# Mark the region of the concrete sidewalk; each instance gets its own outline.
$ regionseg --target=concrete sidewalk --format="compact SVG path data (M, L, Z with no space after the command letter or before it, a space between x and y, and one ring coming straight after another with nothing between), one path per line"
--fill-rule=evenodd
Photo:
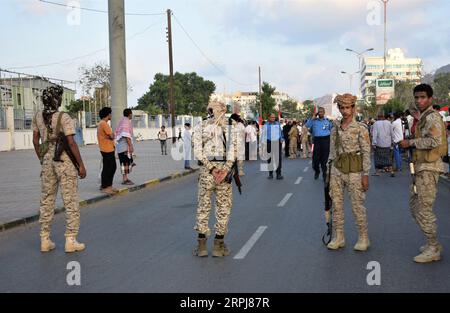
M40 189L40 174L41 166L33 151L29 150L0 153L0 166L3 179L0 180L0 225L35 215L39 213ZM135 160L136 166L129 177L137 186L142 185L151 180L164 178L174 174L184 172L184 160L176 161L170 156L171 142L167 144L168 156L161 155L159 141L144 141L136 143L135 148L137 156ZM79 201L98 198L103 195L99 189L100 185L99 175L101 160L101 156L97 146L80 147L81 154L87 170L87 179L79 181ZM118 169L114 181L114 187L121 189L130 186L121 186L122 179L118 159L117 162ZM64 207L59 193L56 207ZM191 161L191 166L196 169L196 162Z

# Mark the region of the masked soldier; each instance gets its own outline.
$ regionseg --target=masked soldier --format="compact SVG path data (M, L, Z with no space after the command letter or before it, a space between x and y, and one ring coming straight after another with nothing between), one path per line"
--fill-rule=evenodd
M413 217L420 227L427 240L426 245L420 248L420 254L413 259L418 263L426 263L441 260L442 246L438 243L437 232L436 217L433 211L433 205L435 201L438 188L439 175L444 172L444 165L441 158L447 154L448 147L446 141L445 125L439 113L432 109L433 97L433 91L432 87L426 84L422 84L415 87L414 91L415 103L417 108L420 112L420 118L417 125L413 126L414 130L414 139L400 141L401 148L413 148L413 161L415 173L415 183L413 182L411 186L410 207Z
M217 257L221 257L229 255L229 251L224 242L224 237L227 233L232 204L232 185L225 180L225 178L233 166L237 158L238 134L237 122L231 119L229 121L225 118L226 108L226 104L219 102L212 102L207 109L210 113L209 117L196 127L194 134L194 155L201 165L198 186L198 205L195 229L198 233L198 246L194 251L194 256L206 257L208 253L206 242L210 232L208 224L212 204L211 199L212 194L215 193L216 203L216 210L215 238L212 256Z
M370 245L368 234L366 211L364 204L366 193L369 187L369 181L368 177L371 164L370 161L370 141L368 131L364 124L356 122L354 119L356 97L350 94L338 95L335 100L343 117L341 121L336 123L336 127L333 127L331 137L331 147L330 159L332 163L331 171L330 192L334 207L333 212L333 223L335 232L333 240L329 243L327 247L332 250L336 250L345 246L344 228L344 189L348 188L349 196L352 204L352 208L359 234L359 239L354 248L356 251L366 251Z
M77 242L76 237L78 234L80 222L80 214L77 190L78 186L77 175L83 180L86 176L86 170L82 161L78 147L74 140L75 130L75 126L70 116L67 113L57 112L62 102L63 88L60 86L51 86L43 91L42 99L44 107L43 111L39 112L34 116L32 124L33 130L33 142L36 153L41 162L42 167L41 178L42 189L40 207L40 219L41 229L40 233L41 241L41 252L49 252L55 248L55 244L51 241L50 236L51 225L53 218L58 187L60 187L63 201L66 211L66 236L65 251L68 253L85 250L85 245ZM59 132L63 133L67 140L68 146L71 151L71 155L75 158L79 168L75 167L74 163L65 150L57 159L55 154L57 138Z

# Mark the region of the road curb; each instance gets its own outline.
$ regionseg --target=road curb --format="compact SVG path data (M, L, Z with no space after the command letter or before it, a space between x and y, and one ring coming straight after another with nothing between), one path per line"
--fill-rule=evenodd
M79 201L80 208L84 207L88 205L102 201L108 199L117 197L125 194L130 193L147 188L153 187L161 183L183 177L194 173L198 171L198 169L194 169L185 171L174 173L168 176L156 179L153 179L138 185L127 188L119 189L119 192L115 195L101 195L88 199ZM31 216L11 221L0 225L0 233L20 226L25 226L29 224L33 223L39 220L39 213ZM55 215L61 213L65 212L65 207L55 208Z

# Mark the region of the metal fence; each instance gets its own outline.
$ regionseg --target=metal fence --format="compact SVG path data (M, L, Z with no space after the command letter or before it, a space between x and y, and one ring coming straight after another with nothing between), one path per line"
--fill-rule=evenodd
M151 128L157 128L161 127L159 125L159 120L157 116L155 116L149 115L148 118L148 127Z
M32 128L32 121L34 113L34 111L33 110L19 109L14 109L14 126L15 130L31 130Z
M146 128L145 117L146 116L134 116L134 114L132 120L133 128Z
M93 112L85 112L85 124L87 128L96 128L98 123L100 120L99 115Z
M0 129L7 129L6 112L6 108L2 107L0 107Z

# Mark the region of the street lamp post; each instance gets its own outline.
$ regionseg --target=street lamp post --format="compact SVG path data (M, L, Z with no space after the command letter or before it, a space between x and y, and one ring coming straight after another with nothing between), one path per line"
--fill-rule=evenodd
M350 93L352 93L352 84L353 76L361 72L359 71L353 73L349 73L345 71L341 71L342 74L344 74L348 75L349 79Z
M359 72L362 76L362 61L365 53L369 52L374 50L374 48L370 48L365 50L361 52L358 52L356 51L348 48L345 50L354 53L355 53L358 58L359 64ZM358 87L359 93L360 98L361 96L360 87L359 89Z
M383 2L384 6L384 59L383 74L383 78L386 78L386 66L387 48L387 2L388 4L389 0L380 0Z

